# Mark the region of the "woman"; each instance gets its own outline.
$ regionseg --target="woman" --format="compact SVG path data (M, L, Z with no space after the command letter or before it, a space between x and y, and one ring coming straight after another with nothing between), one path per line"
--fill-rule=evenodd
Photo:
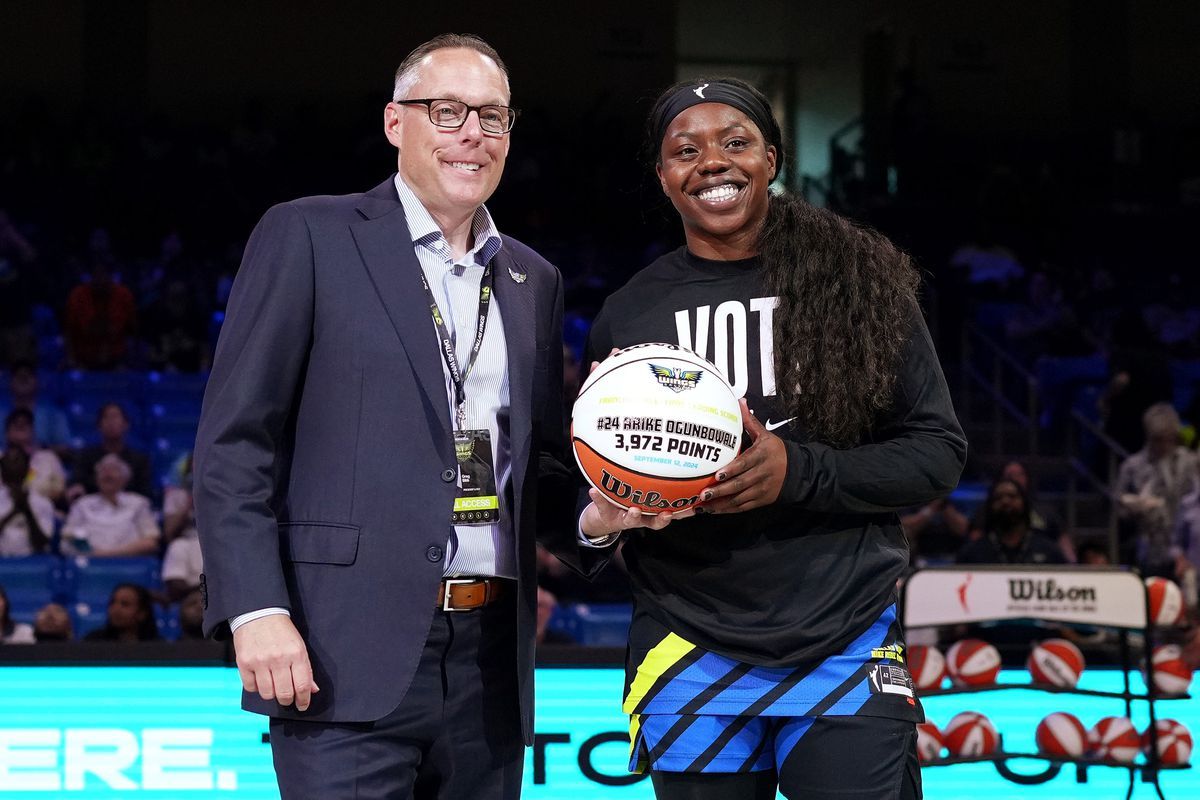
M33 627L25 623L17 623L12 618L7 594L2 586L0 586L0 644L24 644L35 643Z
M50 501L26 486L30 468L29 456L21 447L7 448L0 457L0 557L22 557L46 552L50 546L50 536L53 532L54 510Z
M703 495L704 504L693 518L645 517L606 504L596 492L581 519L581 531L600 546L630 527L624 554L635 591L624 710L631 715L631 770L649 769L658 798L774 798L777 789L789 798L907 798L920 796L913 723L923 718L903 664L903 641L895 613L895 587L909 559L896 511L946 495L958 481L966 446L916 300L918 276L910 260L881 236L786 194L773 196L767 191L785 157L780 128L762 94L734 78L674 85L659 98L650 114L649 136L661 187L681 217L687 246L658 259L608 299L594 325L588 349L595 359L615 348L653 341L678 343L714 361L740 393L749 446Z
M159 640L159 636L150 593L146 588L135 584L123 583L117 585L112 591L107 609L107 617L105 626L90 632L84 637L84 641L119 641L126 642Z

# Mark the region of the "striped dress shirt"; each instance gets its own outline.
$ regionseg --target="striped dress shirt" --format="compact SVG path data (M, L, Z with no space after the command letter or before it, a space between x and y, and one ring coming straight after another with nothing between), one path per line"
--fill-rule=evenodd
M492 525L452 525L445 562L444 575L517 577L511 511L504 502L505 488L511 479L511 447L509 437L509 385L507 352L500 306L494 293L489 306L485 333L480 352L465 381L466 428L490 431L500 504L500 521ZM395 182L416 254L428 284L455 343L455 352L461 369L466 369L474 336L481 280L484 268L501 248L501 238L487 209L480 205L471 221L473 248L455 261L449 242L430 214L397 173ZM444 358L441 361L451 422L456 419L455 390ZM413 291L423 291L414 279ZM508 277L492 273L495 281Z

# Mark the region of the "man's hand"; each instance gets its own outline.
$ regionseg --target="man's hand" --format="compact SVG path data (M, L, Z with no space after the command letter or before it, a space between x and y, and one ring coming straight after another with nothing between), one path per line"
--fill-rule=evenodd
M717 474L718 484L701 493L702 513L723 513L740 512L772 504L778 499L785 478L787 466L787 452L782 440L768 431L750 412L746 400L739 400L744 427L752 442L751 446Z
M309 707L312 694L321 691L314 681L305 643L289 617L283 614L273 614L242 624L234 633L234 644L238 669L245 690L257 694L265 700L276 700L281 706L295 705L298 711L305 711Z
M609 534L634 528L646 528L652 530L661 530L674 520L691 516L695 513L693 508L676 512L661 512L657 514L644 514L634 508L625 509L607 500L597 489L593 488L588 491L592 501L584 510L580 519L580 527L583 533L590 538L601 538Z

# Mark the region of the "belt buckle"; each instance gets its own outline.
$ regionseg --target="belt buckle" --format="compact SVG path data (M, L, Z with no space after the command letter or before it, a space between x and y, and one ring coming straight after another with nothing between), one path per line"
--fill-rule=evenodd
M456 608L451 606L451 586L456 585L470 584L476 582L480 579L474 578L447 578L443 580L444 592L442 610L450 612L465 611L473 610L469 608ZM486 587L485 589L485 598L486 596Z

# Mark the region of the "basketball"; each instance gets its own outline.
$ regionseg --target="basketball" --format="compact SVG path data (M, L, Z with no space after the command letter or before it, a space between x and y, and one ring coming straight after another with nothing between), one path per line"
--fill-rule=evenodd
M1045 717L1039 724L1036 731L1036 740L1038 752L1046 755L1058 757L1081 757L1088 749L1088 733L1084 726L1074 715L1064 712L1056 712Z
M916 724L918 737L917 746L919 761L925 763L940 758L945 747L945 743L941 733L935 725L929 722Z
M997 749L999 738L996 729L987 717L976 712L964 711L952 718L942 732L947 747L954 756L969 757L990 755Z
M1167 579L1159 577L1150 577L1145 580L1149 604L1149 615L1151 624L1162 627L1176 626L1182 619L1184 610L1181 590L1175 583Z
M1126 763L1134 761L1141 747L1141 739L1130 720L1122 717L1104 717L1090 731L1088 737L1090 751L1096 758Z
M714 474L737 456L743 431L740 407L730 384L712 364L683 347L665 344L643 344L626 348L605 359L584 382L573 408L571 438L576 460L588 482L614 504L651 514L701 506L700 492L714 483Z
M907 664L912 678L917 689L926 691L939 689L946 674L946 664L945 657L936 647L924 645L913 645L908 648L907 657Z
M1027 666L1034 683L1049 684L1064 688L1075 688L1085 665L1083 655L1073 643L1064 639L1049 639L1034 646L1027 661Z
M1152 650L1151 667L1156 688L1159 693L1169 695L1181 695L1187 693L1193 676L1192 670L1183 659L1181 648L1177 645L1162 645Z
M1160 763L1167 765L1178 765L1185 764L1189 761L1193 744L1191 735L1187 728L1177 721L1169 719L1161 719L1156 722L1157 746ZM1147 753L1151 752L1150 728L1147 728L1142 737L1143 750Z
M953 683L957 686L979 686L993 684L1001 667L1000 655L996 648L986 642L976 639L964 639L951 646L947 653L946 659L948 672Z

